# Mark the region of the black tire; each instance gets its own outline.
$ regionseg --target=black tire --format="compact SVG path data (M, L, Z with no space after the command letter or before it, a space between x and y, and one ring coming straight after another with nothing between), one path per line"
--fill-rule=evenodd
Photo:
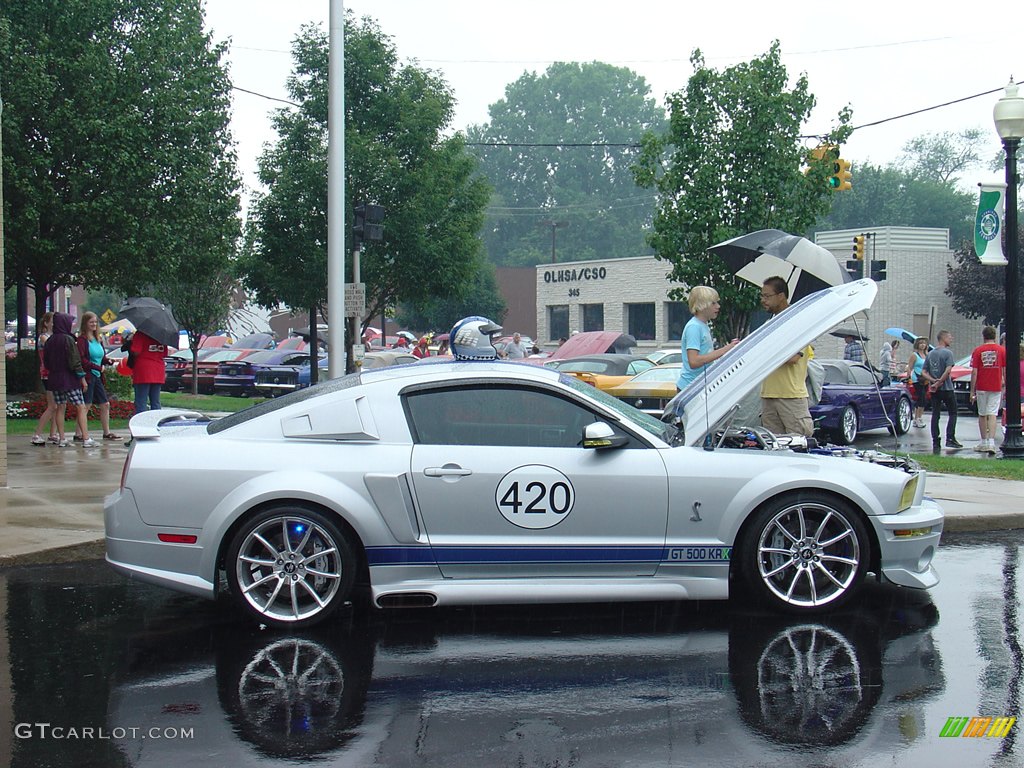
M897 403L896 412L894 422L894 431L896 435L900 436L907 433L911 427L913 412L913 407L909 398L905 397L900 397Z
M863 584L871 556L870 540L862 519L846 502L831 496L814 492L783 495L767 503L755 512L737 544L738 558L735 563L747 589L758 604L765 604L777 610L800 614L813 614L835 609L849 600Z
M848 445L855 441L858 430L859 422L856 410L853 406L847 405L840 414L839 427L831 431L831 436L834 442L839 445Z
M305 627L324 621L351 597L358 565L354 547L348 538L331 519L319 511L298 505L281 505L264 510L244 522L233 538L227 552L225 567L232 593L242 608L263 623L278 627Z

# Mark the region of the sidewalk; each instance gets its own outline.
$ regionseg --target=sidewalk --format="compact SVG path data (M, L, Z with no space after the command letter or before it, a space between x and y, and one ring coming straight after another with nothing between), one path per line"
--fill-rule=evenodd
M8 435L8 488L0 488L0 567L13 565L62 562L103 557L103 498L118 487L121 472L128 450L122 441L104 441L99 447L88 449L77 446L62 449L52 445L32 447L29 435ZM929 475L926 490L945 507L947 531L980 531L1024 527L1024 482L950 475Z

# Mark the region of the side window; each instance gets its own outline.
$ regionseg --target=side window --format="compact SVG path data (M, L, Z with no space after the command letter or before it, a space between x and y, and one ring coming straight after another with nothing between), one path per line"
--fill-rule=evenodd
M572 401L543 390L519 387L483 386L470 388L426 390L408 395L405 400L412 433L417 444L525 447L556 447L569 448L579 446L584 426L597 420L593 413Z
M853 380L856 385L865 386L874 386L875 382L875 377L863 366L859 365L855 365L850 368Z

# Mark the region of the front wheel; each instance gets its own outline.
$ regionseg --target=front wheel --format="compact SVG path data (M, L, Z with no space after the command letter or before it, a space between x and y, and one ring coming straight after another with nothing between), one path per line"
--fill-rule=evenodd
M856 411L853 407L848 405L843 410L840 415L839 427L832 431L832 436L835 442L840 445L849 445L855 441L858 430L858 419Z
M900 397L898 401L894 421L894 430L896 435L903 435L907 433L911 427L912 417L912 405L908 397Z
M226 569L232 592L243 608L263 622L279 627L309 626L323 621L351 596L355 579L356 559L354 549L343 532L325 514L299 506L280 506L265 510L244 523L232 540L227 553Z
M866 528L858 515L843 501L812 493L782 497L758 509L739 543L739 557L736 563L747 585L759 602L766 602L780 610L797 613L813 613L836 608L851 598L863 583L870 558L870 545Z

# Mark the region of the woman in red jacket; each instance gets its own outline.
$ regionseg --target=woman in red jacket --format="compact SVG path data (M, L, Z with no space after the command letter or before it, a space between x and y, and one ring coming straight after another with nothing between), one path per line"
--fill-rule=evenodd
M161 410L160 399L161 386L165 381L165 365L164 360L168 352L167 347L140 331L136 331L129 344L130 365L132 369L132 378L135 397L135 414L150 410Z

